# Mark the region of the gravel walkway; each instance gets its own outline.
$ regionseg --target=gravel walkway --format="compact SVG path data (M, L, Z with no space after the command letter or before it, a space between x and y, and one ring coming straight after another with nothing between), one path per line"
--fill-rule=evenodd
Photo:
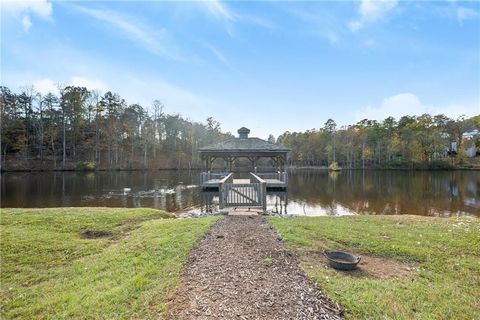
M328 300L316 286L308 280L298 265L297 259L285 247L274 231L262 217L228 216L216 223L191 253L183 273L182 283L169 304L169 319L342 319L338 308Z

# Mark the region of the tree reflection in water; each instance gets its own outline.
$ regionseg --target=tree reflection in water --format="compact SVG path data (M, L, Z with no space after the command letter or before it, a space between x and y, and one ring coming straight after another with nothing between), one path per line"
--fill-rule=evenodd
M273 213L284 214L309 215L387 214L408 214L442 216L461 215L466 214L480 216L480 171L376 171L346 170L331 173L319 170L295 170L290 172L288 190L284 192L269 192L267 198L267 210ZM1 178L1 207L103 206L116 207L151 207L174 212L214 212L218 210L218 192L202 192L198 186L199 171L172 171L106 172L83 173L63 172L23 173L2 173ZM130 192L124 192L124 188L129 188Z

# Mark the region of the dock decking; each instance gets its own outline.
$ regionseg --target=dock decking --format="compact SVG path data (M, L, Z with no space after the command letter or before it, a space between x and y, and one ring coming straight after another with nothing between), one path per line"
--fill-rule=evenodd
M288 181L287 176L285 172L277 172L275 173L254 173L258 176L263 179L266 183L266 189L286 189ZM230 173L212 173L202 172L201 175L200 184L203 189L207 189L214 190L219 189L220 184L224 177L225 177ZM251 179L233 179L233 184L249 184L251 181Z
M281 171L268 173L254 173L250 172L250 179L233 179L233 173L220 173L202 172L200 175L200 184L203 189L215 189L219 191L219 208L222 209L226 207L235 207L262 208L264 213L266 210L266 201L267 189L281 189L285 190L287 186L287 173Z
M283 182L277 179L264 179L266 182L267 189L270 188L281 189L286 188L286 184ZM221 179L211 179L202 183L202 187L205 189L217 189L219 188L219 184ZM250 183L250 179L233 179L233 184L246 184Z

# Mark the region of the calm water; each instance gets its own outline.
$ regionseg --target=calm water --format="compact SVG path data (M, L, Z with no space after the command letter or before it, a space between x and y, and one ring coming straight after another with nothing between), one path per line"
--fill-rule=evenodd
M439 172L377 171L343 171L339 173L330 173L323 171L310 170L290 172L288 191L268 194L268 210L273 212L304 215L389 214L408 214L441 216L464 215L480 216L480 172L468 171ZM217 210L218 194L214 192L202 192L198 187L198 171L149 171L147 172L107 172L85 173L64 172L36 173L5 173L1 175L1 207L43 207L76 206L141 207L152 207L174 212L208 212ZM124 187L132 190L124 191Z

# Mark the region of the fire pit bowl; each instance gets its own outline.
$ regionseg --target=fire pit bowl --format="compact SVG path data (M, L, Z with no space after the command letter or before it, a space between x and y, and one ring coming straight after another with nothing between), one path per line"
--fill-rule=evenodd
M340 270L353 270L357 268L357 264L361 261L361 256L355 256L349 253L338 251L324 250L324 254L328 261L331 267Z

